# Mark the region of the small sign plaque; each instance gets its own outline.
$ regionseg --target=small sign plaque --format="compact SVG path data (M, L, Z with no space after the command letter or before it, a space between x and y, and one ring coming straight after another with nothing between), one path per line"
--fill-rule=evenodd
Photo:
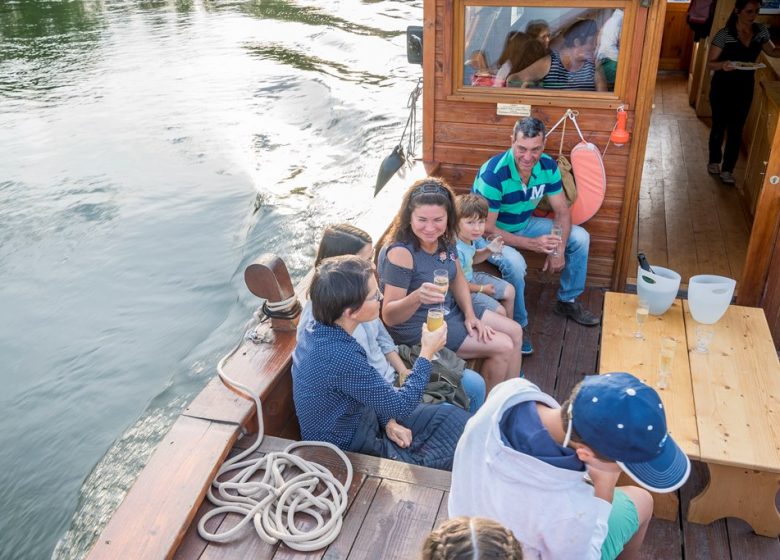
M532 106L525 104L519 104L497 103L497 115L502 115L522 117L530 116Z

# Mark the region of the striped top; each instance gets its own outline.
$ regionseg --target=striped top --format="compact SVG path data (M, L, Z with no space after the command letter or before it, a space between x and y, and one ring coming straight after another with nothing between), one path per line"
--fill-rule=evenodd
M498 212L497 227L512 234L524 230L534 211L544 195L553 195L562 192L561 176L556 161L546 154L542 154L540 159L534 167L527 185L523 183L516 166L511 148L506 151L493 157L482 165L475 179L472 191L487 198L490 212Z
M753 37L749 45L745 46L738 38L738 33L734 27L724 27L717 32L712 41L712 45L723 49L717 60L724 61L755 62L759 55L765 43L771 39L766 25L753 23ZM725 71L719 70L714 72L713 81L713 86L717 87L742 86L749 89L753 87L755 71Z
M550 52L551 62L549 71L542 81L542 87L549 89L565 89L585 91L596 91L595 74L596 68L594 63L590 61L585 62L580 69L573 72L566 69L561 60L559 53L554 50Z
M720 48L724 50L718 58L719 61L726 60L749 62L754 62L760 53L761 47L765 43L771 39L768 29L765 25L758 23L753 23L753 37L750 45L746 47L738 38L737 33L735 28L725 27L718 31L712 41L712 45ZM736 58L736 56L746 56L748 50L755 51L751 58ZM732 57L725 57L727 48Z

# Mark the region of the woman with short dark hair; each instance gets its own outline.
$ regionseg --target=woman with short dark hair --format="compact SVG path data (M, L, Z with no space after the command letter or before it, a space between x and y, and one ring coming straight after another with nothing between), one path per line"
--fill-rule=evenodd
M431 373L431 360L435 352L442 348L446 339L446 326L432 332L423 327L420 355L406 381L399 389L394 389L368 361L364 350L352 335L357 325L377 319L382 298L370 262L360 257L349 255L325 259L316 269L309 291L315 322L299 336L293 356L293 398L303 439L331 442L342 449L442 469L451 469L455 447L470 414L455 406L418 404Z

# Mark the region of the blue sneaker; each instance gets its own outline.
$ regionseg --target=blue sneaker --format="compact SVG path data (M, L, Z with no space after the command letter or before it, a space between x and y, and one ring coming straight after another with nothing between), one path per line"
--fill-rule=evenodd
M521 355L531 355L534 351L530 336L526 330L523 330L523 339L521 349Z

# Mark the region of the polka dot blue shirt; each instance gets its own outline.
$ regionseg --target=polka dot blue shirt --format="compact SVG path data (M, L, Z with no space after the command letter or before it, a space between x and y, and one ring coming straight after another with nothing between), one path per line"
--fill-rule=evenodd
M382 426L391 418L401 421L411 413L419 403L425 386L429 379L432 367L429 361L423 358L417 360L404 386L397 390L387 382L378 371L369 364L365 351L356 340L339 326L330 326L314 321L311 327L302 332L293 355L293 397L303 439L330 442L343 449L347 449L360 425L361 419L366 408L374 409Z

